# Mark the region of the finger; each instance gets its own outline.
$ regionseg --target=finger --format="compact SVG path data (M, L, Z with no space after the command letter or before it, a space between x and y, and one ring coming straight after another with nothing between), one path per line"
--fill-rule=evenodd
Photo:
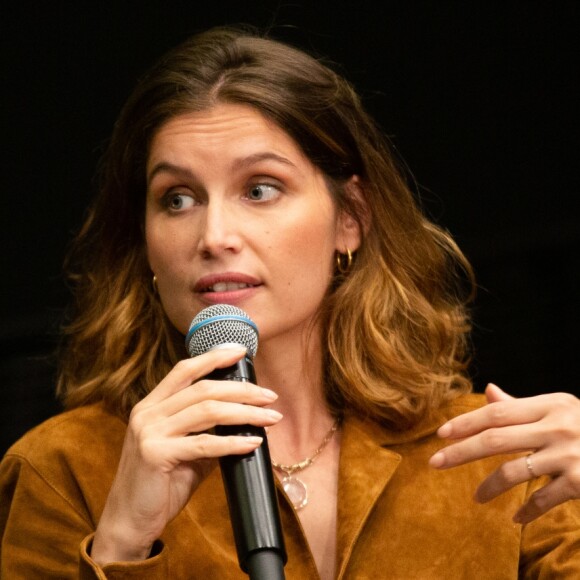
M492 403L502 401L512 400L515 398L508 394L499 387L493 383L489 383L485 389L485 393L488 403Z
M170 420L165 421L162 428L166 436L184 435L208 430L218 425L241 425L248 424L262 427L278 423L282 418L282 414L275 410L243 404L210 400L206 400L196 405L188 407L172 416ZM159 429L159 424L154 428Z
M494 455L516 453L538 448L543 446L543 433L534 425L514 425L505 427L489 429L442 449L430 458L429 463L433 468L449 468Z
M229 455L239 455L249 453L257 448L262 444L263 438L256 436L219 436L206 433L182 438L173 441L173 453L175 458L181 462L197 461L202 459L217 458Z
M216 349L195 357L179 361L154 390L145 397L142 402L143 406L154 405L205 376L217 368L222 368L232 365L243 357L247 353L245 348L227 347L229 348Z
M528 500L518 511L513 518L514 522L524 524L528 523L545 513L554 507L574 497L573 491L565 477L561 476L552 480L552 481L531 495Z
M501 427L511 425L521 425L527 423L533 423L543 418L547 413L546 396L542 395L523 399L513 399L498 401L459 416L452 419L439 428L437 432L438 436L445 438L464 438L494 427Z
M262 406L270 404L278 398L277 394L270 390L248 382L232 381L221 381L203 380L187 387L167 398L154 407L155 412L162 416L171 416L189 406L197 404L205 400L220 400L226 402L244 403L249 405Z
M511 460L504 463L484 480L477 490L474 499L480 503L486 503L517 485L545 474L553 474L558 473L561 466L555 463L550 453L538 452L533 454Z

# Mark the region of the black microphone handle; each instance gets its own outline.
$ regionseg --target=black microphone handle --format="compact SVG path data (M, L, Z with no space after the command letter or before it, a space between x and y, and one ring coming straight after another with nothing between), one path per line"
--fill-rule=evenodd
M216 435L244 435L259 436L264 439L260 447L248 454L226 456L219 459L234 534L239 564L242 570L250 576L251 580L281 580L285 579L284 568L287 558L282 532L276 490L266 435L264 428L250 425L216 426L215 431ZM213 371L207 378L215 380L231 380L256 383L254 368L251 358L247 356L234 365Z

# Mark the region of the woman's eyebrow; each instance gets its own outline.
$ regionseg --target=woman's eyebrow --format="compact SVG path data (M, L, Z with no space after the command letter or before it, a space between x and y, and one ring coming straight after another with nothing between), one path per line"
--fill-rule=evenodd
M147 177L147 184L150 184L154 177L160 173L168 173L180 177L189 181L197 181L196 177L192 171L185 167L164 161L162 161L154 165Z
M286 157L270 152L259 152L246 156L235 159L232 164L232 169L237 170L244 169L262 161L266 161L271 160L297 169L295 164ZM190 169L165 161L161 161L152 168L147 177L148 185L158 173L169 173L190 181L196 181L196 176Z
M287 158L272 152L258 152L235 160L232 164L233 170L245 168L262 161L272 160L292 167L296 168L295 164Z

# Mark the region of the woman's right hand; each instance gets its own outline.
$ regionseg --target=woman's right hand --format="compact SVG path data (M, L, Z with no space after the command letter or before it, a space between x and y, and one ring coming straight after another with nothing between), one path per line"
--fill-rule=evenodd
M194 491L209 471L214 460L222 456L248 453L259 447L262 441L261 437L233 436L218 436L205 432L217 425L251 424L257 426L269 426L277 423L283 416L274 410L263 408L278 398L274 392L246 382L199 380L215 369L230 366L245 356L245 348L215 349L199 356L179 362L149 395L139 402L131 412L118 469L94 537L91 553L92 559L100 565L116 561L142 560L148 557L154 541L160 536L166 526L184 507Z

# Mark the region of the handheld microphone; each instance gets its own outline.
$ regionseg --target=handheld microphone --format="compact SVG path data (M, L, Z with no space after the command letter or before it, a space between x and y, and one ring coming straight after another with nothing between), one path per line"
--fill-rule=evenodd
M281 527L279 511L270 456L264 428L250 425L225 426L215 426L216 435L244 435L259 436L263 438L262 446L247 454L222 457L219 461L227 499L240 568L254 580L271 580L284 579L284 568L287 558ZM193 319L186 337L186 347L191 357L197 356L210 350L234 344L245 346L247 353L245 357L232 366L215 370L206 377L215 380L230 380L257 383L252 360L258 349L258 328L243 310L227 304L217 304L204 309Z

